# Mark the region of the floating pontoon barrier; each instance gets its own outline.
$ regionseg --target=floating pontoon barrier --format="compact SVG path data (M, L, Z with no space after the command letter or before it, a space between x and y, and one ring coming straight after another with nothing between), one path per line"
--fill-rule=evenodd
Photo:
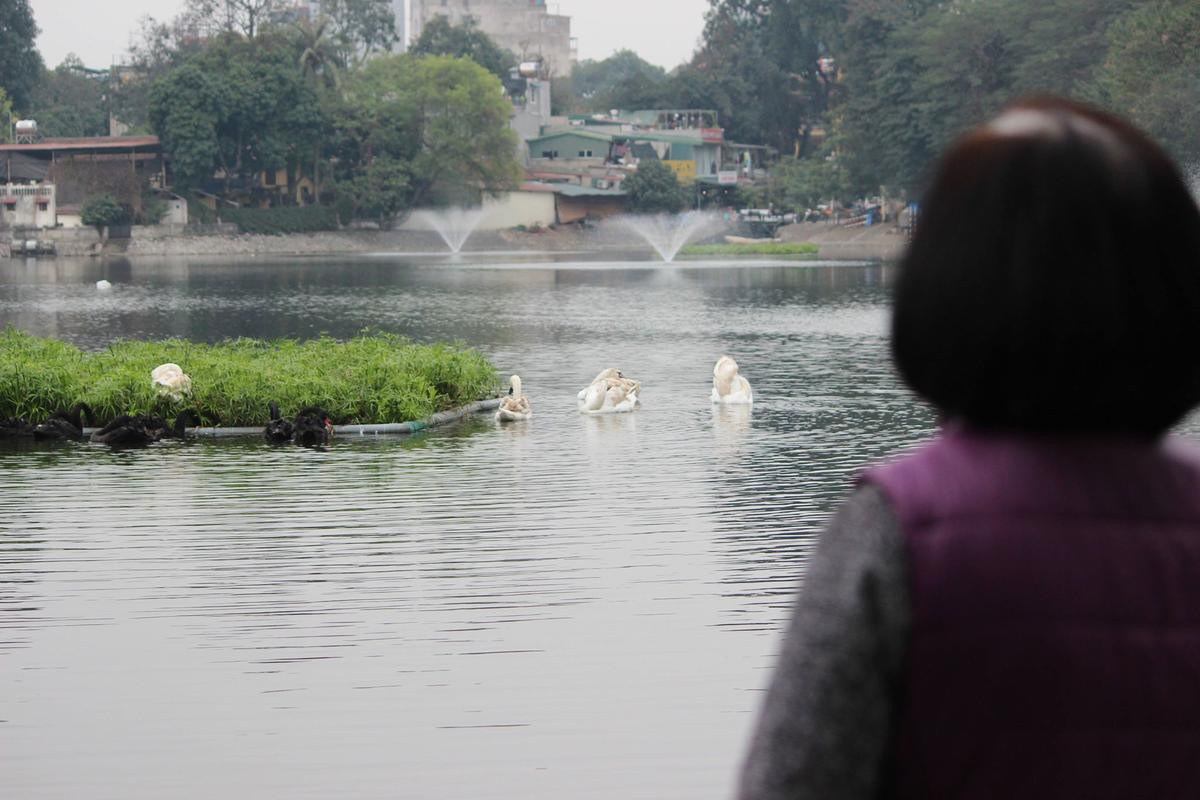
M425 420L396 423L334 426L334 439L360 436L399 435L411 434L459 420L472 414L495 410L501 403L501 399L490 399L436 414ZM207 427L187 428L188 436L209 437L231 437L262 436L265 424L255 427ZM84 430L84 435L89 435L100 428L89 428Z

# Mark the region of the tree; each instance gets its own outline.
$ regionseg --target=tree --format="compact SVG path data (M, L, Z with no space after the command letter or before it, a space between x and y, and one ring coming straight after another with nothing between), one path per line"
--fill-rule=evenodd
M375 157L362 171L338 187L339 194L345 194L350 198L356 215L374 217L385 226L408 206L411 191L408 164L388 156Z
M83 137L108 135L108 111L107 104L109 71L88 70L75 55L71 54L54 70L45 72L32 94L32 105L36 110L39 132L48 137Z
M28 110L33 89L44 67L42 59L34 44L39 31L27 0L0 0L0 88L4 89L18 114Z
M345 66L358 66L373 54L389 51L397 40L395 17L389 0L323 0L320 7L321 18L317 22L328 20L331 35L341 48L341 63Z
M1181 163L1190 165L1200 161L1200 143L1196 134L1200 127L1200 22L1200 6L1181 0L1156 0L1141 4L1115 20L1108 33L1109 48L1099 76L1101 95L1115 110L1128 116L1166 146Z
M644 158L639 162L637 171L623 182L623 187L628 193L630 210L637 213L678 213L684 206L683 191L673 170L658 160Z
M286 6L284 0L186 0L185 9L175 21L182 27L190 30L194 36L213 36L223 33L238 33L252 39L259 33L266 24L274 20Z
M513 187L520 175L515 134L507 127L512 108L502 95L498 79L470 60L445 56L415 56L406 54L377 57L346 79L342 104L337 113L336 159L343 183L366 175L376 159L389 158L404 165L409 181L403 208L409 209L428 201L435 187L496 193Z
M832 199L844 199L847 194L847 182L844 169L837 158L829 155L819 155L807 158L782 157L771 171L770 198L776 206L795 212L801 212Z
M85 225L95 227L99 230L108 226L128 224L132 217L130 209L122 205L111 194L99 194L87 198L81 209L81 222Z
M245 181L260 172L287 168L290 183L302 159L306 160L323 122L317 96L301 75L288 48L281 42L265 39L250 41L228 33L156 82L151 91L150 119L171 160L176 182L182 189L200 185L219 171L225 175L226 189L236 178Z
M617 92L619 87L635 81L644 85L665 85L667 77L665 70L644 60L631 50L623 49L600 61L585 60L576 64L571 75L571 87L580 107L595 110L606 110L615 106L603 106L605 95L611 95ZM626 108L632 106L616 106Z
M140 20L138 33L131 37L125 67L113 67L111 105L114 116L133 131L150 132L149 108L151 88L155 82L188 59L203 50L203 42L181 15L170 22L162 22L146 15Z
M450 56L469 59L503 80L517 63L517 56L499 46L486 33L479 29L473 18L467 18L462 25L452 25L445 16L438 15L425 24L420 36L409 50L414 56L433 55Z
M9 143L15 118L12 112L12 103L5 90L0 86L0 143Z

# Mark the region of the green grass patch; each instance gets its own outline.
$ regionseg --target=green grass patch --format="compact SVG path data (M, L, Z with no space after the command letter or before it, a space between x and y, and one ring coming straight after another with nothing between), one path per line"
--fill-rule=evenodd
M498 387L496 369L479 353L461 346L419 345L390 334L370 333L344 342L325 337L309 341L236 339L209 345L174 339L155 342L124 341L97 353L87 353L63 342L35 337L10 328L0 333L0 419L20 417L36 423L81 401L90 404L100 425L121 414L157 413L172 417L185 407L216 417L224 427L258 426L267 422L269 402L275 401L287 417L305 405L320 405L329 412L335 424L376 424L416 420L493 395ZM167 361L179 364L192 380L192 394L178 404L159 397L150 380L151 369Z
M748 244L722 244L688 245L681 250L681 255L713 256L756 255L792 255L807 256L816 255L819 251L819 246L811 243L800 243L768 242Z

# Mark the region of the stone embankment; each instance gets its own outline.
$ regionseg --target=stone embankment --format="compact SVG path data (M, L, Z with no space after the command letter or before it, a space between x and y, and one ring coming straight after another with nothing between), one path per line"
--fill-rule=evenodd
M817 258L824 260L872 260L893 261L902 257L909 241L907 234L891 225L878 225L848 228L826 223L798 223L780 229L779 236L784 242L804 242L816 244L820 248Z
M41 230L37 238L52 241L56 255L70 257L102 255L153 256L330 256L378 253L446 253L446 246L433 231L406 231L355 230L274 236L237 233L234 225L214 225L198 229L172 226L133 227L129 238L111 238L105 241L91 228ZM537 231L508 230L475 232L463 252L512 252L605 253L649 251L649 247L631 240L627 231L618 226L603 223L593 228L567 226ZM886 225L846 228L824 223L799 223L782 228L778 235L784 242L817 244L820 248L817 258L835 260L893 260L901 257L909 239L903 232ZM8 255L7 247L0 247L0 257Z

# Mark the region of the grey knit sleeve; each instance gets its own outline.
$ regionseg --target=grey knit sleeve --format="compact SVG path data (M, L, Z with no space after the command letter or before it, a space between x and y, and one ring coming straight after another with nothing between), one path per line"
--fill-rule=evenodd
M875 798L881 795L896 717L897 700L911 617L907 564L899 522L881 490L867 484L856 491L839 509L822 536L793 613L742 772L738 795L741 800L770 800Z

